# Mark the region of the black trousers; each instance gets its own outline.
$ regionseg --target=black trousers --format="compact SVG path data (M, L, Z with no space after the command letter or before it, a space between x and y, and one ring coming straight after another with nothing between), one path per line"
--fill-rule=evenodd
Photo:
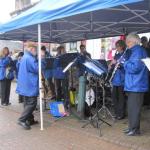
M112 98L114 106L114 110L116 117L121 117L121 118L125 117L126 105L126 101L124 92L124 88L121 86L113 86L112 93Z
M1 104L9 104L10 92L11 84L11 80L7 79L3 79L5 80L1 80L0 83L1 89L0 87L1 93Z
M22 95L18 95L18 99L19 103L22 103L24 101L24 97Z
M19 121L25 122L28 121L33 121L34 119L33 111L35 110L37 103L37 97L33 96L35 97L30 97L24 96L24 109L23 114L22 112L20 119L19 117Z
M68 79L57 79L55 80L56 86L56 88L57 92L56 90L57 95L56 96L57 100L65 99L64 100L65 107L67 107L69 103L69 96L68 83Z
M128 126L130 130L134 130L139 131L140 129L140 115L141 109L143 102L144 97L144 93L129 92L127 93L128 97Z
M52 78L48 78L50 79L47 79L48 83L48 87L49 86L52 93L52 96L55 96L55 88L54 84L52 80Z

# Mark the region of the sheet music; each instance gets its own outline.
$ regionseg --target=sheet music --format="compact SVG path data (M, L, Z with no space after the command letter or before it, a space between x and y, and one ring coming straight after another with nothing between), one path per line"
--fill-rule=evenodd
M146 57L148 58L142 59L141 59L144 63L150 72L150 58Z

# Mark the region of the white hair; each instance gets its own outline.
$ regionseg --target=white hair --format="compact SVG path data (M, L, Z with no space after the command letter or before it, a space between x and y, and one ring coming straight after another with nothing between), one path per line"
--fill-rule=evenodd
M139 36L139 35L131 33L132 34L130 34L126 37L126 41L130 41L134 44L136 45L140 45L141 41L140 37Z

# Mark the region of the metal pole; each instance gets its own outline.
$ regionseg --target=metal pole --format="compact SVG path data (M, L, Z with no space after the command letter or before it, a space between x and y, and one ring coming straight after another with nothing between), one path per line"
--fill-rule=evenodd
M23 53L24 51L24 41L22 42L23 46L22 44L23 48L22 46L23 49Z
M43 117L42 102L42 89L41 74L41 26L42 25L38 24L38 53L39 67L39 91L40 105L40 121L41 125L40 123L41 127L41 130L43 130Z

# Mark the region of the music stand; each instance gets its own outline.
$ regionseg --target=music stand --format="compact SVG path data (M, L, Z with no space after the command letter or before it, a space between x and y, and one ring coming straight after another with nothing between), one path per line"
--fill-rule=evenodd
M61 67L64 69L69 63L74 61L74 59L76 59L79 55L79 53L66 53L60 56L57 57L60 59Z
M99 78L100 78L100 77L104 72L105 74L105 71L101 69L103 68L100 67L100 63L98 66L94 61L93 63L91 59L90 61L87 60L82 64L88 69L86 70L93 74ZM97 128L99 128L100 130L100 137L101 135L101 131L100 125L103 123L108 124L106 125L110 126L112 125L102 119L99 115L98 104L96 106L96 112L94 116L93 114L93 116L89 118L88 122L81 127L84 128L88 125L90 124L95 127L93 122L96 120ZM96 103L97 101L97 86L98 86L96 83Z
M102 113L103 111L104 116L102 117L107 118L107 116L110 116L114 122L115 120L115 118L110 111L106 105L105 100L106 100L105 93L105 83L100 83L101 89L102 87L103 95L103 103L101 109L97 112Z
M53 66L55 58L53 57L46 57L45 60L45 69L53 69ZM43 98L44 102L44 110L48 110L47 107L47 101L51 99L49 98Z
M115 120L115 118L114 117L106 105L105 101L106 101L105 95L106 97L105 92L105 84L106 86L105 80L101 80L100 86L101 86L103 94L103 103L102 107L99 111L99 113L102 112L104 112L104 117L107 118L108 114L113 120L114 122ZM95 61L96 60L93 61L95 65L96 64L99 68L100 69L102 69L105 74L108 70L108 67L106 61L104 60L99 60ZM102 75L100 73L102 72L99 71L99 74L96 75ZM89 59L88 59L88 60L92 61ZM100 61L99 62L99 63L96 62ZM89 68L92 69L94 68ZM95 73L97 73L96 71ZM103 81L105 82L102 82Z

